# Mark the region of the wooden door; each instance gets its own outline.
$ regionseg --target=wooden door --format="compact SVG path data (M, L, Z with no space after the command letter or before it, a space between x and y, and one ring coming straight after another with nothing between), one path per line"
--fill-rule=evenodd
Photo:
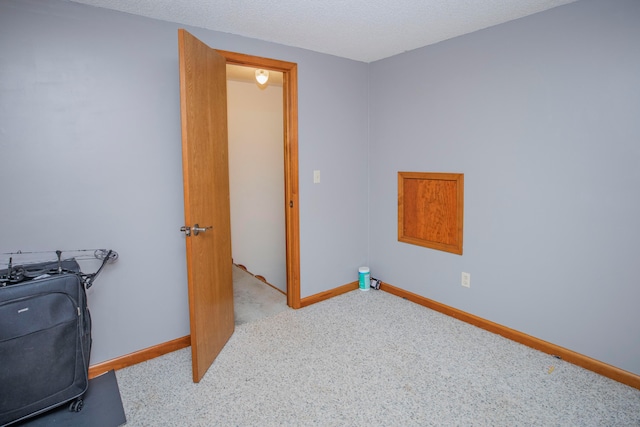
M182 138L185 224L192 229L190 235L186 237L186 249L193 376L194 382L199 382L233 333L234 325L231 238L228 161L226 79L226 59L183 29L178 31ZM203 228L207 231L197 231L195 227Z

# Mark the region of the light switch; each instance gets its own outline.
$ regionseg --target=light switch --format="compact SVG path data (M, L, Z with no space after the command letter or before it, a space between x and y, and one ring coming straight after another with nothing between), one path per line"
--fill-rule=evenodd
M320 183L320 170L314 170L313 173L313 180L314 184Z

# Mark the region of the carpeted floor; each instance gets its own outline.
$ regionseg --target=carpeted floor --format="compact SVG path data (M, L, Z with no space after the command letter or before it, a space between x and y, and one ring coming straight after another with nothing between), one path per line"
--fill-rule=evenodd
M523 426L640 426L640 391L397 297L381 291L362 292L357 290L299 310L286 310L260 320L241 324L200 383L191 383L190 349L185 349L118 371L117 377L129 426Z
M234 305L235 323L237 325L253 321L259 320L265 317L273 315L286 310L290 310L286 303L286 296L274 288L262 282L246 271L234 265L233 270Z

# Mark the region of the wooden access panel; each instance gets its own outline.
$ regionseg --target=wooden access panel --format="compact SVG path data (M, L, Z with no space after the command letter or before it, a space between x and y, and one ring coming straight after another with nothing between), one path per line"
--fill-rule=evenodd
M464 175L457 173L398 172L398 240L403 242L462 255L463 247L463 233Z

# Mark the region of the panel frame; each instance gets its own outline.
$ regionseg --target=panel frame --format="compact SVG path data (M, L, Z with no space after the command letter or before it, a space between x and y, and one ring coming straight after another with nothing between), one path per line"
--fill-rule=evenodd
M398 241L461 255L463 254L464 188L464 173L418 172L398 172ZM417 203L405 203L405 199L410 195L406 187L416 182L411 180L420 180L419 186L423 183L436 191L443 185L453 188L453 194L442 194L444 190L439 193L443 197L438 197L438 201L430 200L422 200ZM407 230L413 227L414 221L418 222L418 228L430 227L427 233L412 233ZM433 214L448 213L448 217L428 217L420 216L420 212ZM447 235L453 237L449 239L436 238L438 235L442 236ZM418 206L426 209L417 209Z

